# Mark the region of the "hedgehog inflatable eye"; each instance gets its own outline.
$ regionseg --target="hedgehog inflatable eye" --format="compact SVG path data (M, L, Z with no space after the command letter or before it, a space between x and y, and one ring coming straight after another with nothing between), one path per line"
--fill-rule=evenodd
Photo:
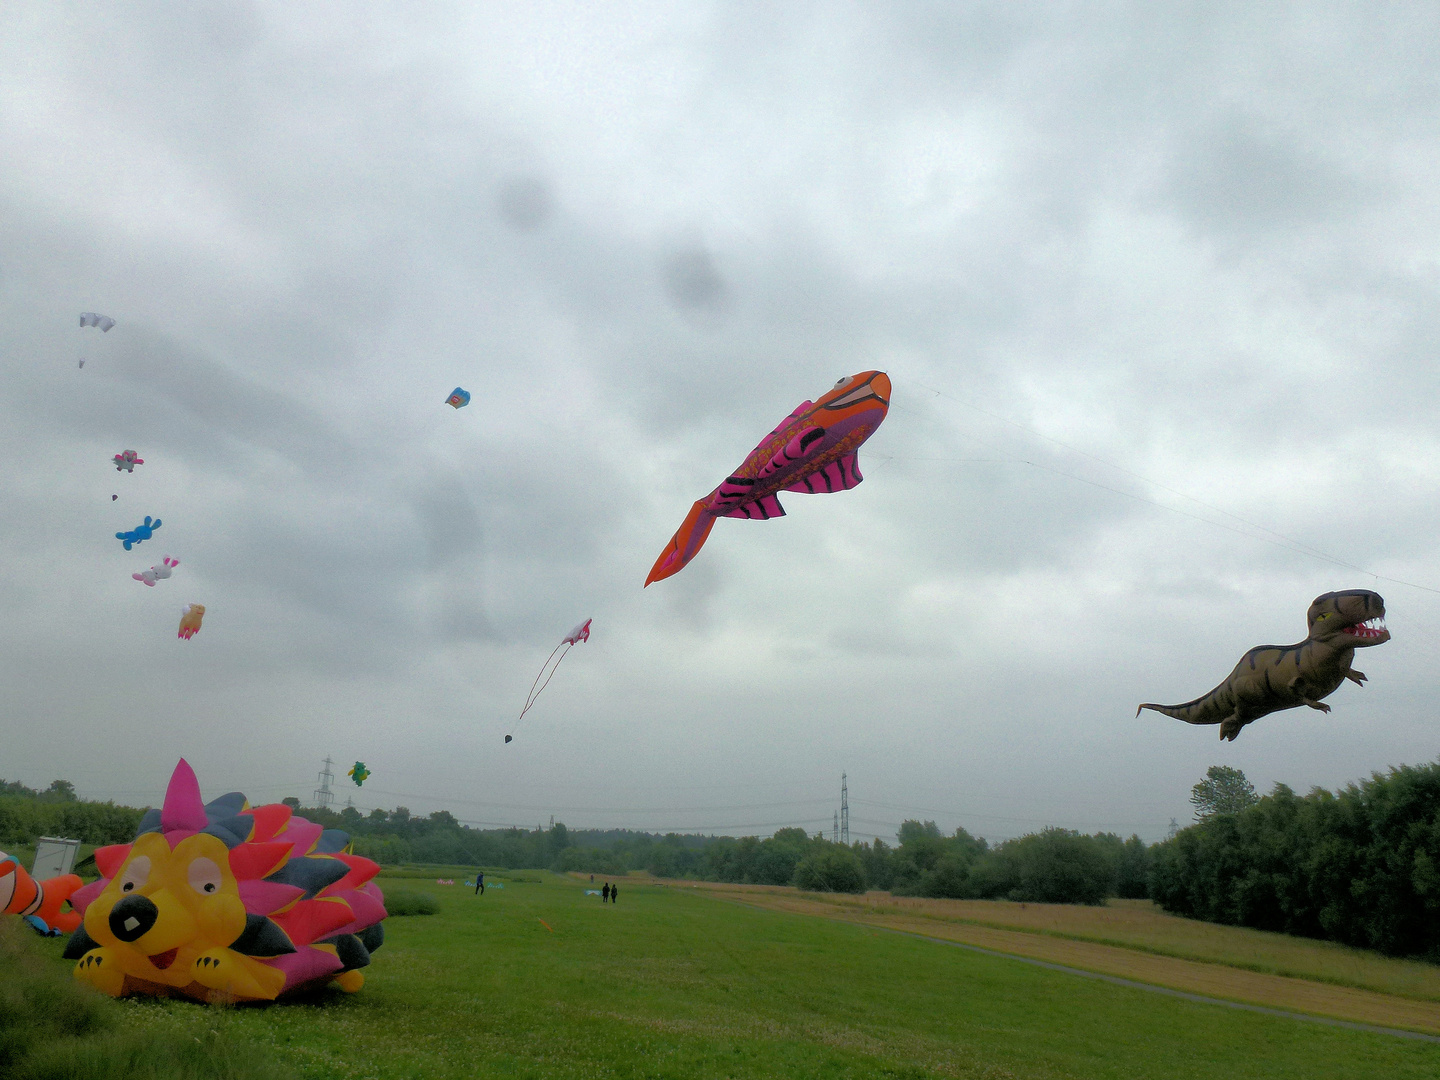
M147 856L141 855L130 861L120 878L120 889L122 893L130 893L146 884L151 870L151 859Z
M203 895L210 895L219 892L223 880L223 876L220 867L211 858L201 856L193 860L188 867L188 881L192 889Z

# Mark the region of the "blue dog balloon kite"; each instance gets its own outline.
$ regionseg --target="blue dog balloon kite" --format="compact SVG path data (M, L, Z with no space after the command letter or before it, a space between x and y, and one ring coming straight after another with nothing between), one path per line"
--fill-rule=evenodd
M143 524L127 532L119 532L115 534L116 538L123 541L124 550L131 550L133 545L152 538L154 529L158 529L162 523L159 518L152 520L147 514Z

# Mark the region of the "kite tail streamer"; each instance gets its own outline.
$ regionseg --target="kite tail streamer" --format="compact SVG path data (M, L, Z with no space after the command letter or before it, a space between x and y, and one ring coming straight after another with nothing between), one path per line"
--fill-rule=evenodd
M570 642L563 642L556 646L537 675L517 720L522 719L534 704L549 682L560 664L574 643ZM551 662L563 645L565 650L551 667ZM546 673L547 667L550 671L547 677Z
M560 649L560 644L555 648L537 676L525 705L517 719L522 719L552 679L560 664L573 646L574 642L561 642L565 647L565 651L561 653L559 659L551 666L550 661ZM549 667L549 676L545 675L545 669ZM540 682L541 676L545 677L543 683Z

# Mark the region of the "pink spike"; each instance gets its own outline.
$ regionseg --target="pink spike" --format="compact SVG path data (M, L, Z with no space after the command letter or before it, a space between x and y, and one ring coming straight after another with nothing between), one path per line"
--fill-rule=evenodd
M165 834L174 830L201 831L209 824L204 810L197 778L188 763L182 758L178 763L169 783L162 809L161 830Z
M354 916L353 920L334 931L335 934L356 934L367 927L381 921L388 916L381 899L361 890L351 890L339 895L338 899L344 900L349 906Z
M287 978L282 993L298 985L339 972L343 966L334 953L301 945L296 952L266 959L262 962L283 972Z
M304 895L304 890L298 887L277 882L270 882L262 880L242 880L238 882L239 896L248 914L270 915Z
M110 879L103 878L85 886L71 895L70 903L73 910L83 915L88 906L104 889L108 884Z
M292 817L287 828L275 836L276 840L292 843L292 858L302 857L310 853L318 842L324 830L323 826L311 822L304 818Z

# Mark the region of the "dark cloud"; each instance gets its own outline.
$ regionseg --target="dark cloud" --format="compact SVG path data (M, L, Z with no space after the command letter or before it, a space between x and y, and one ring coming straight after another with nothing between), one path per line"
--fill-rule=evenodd
M727 290L713 258L704 249L692 248L673 252L664 259L663 270L666 291L674 303L682 309L694 312L715 313L722 309L727 299Z
M528 176L511 178L501 185L497 200L501 216L508 225L520 232L532 232L543 226L554 212L555 197L550 187L538 177Z

